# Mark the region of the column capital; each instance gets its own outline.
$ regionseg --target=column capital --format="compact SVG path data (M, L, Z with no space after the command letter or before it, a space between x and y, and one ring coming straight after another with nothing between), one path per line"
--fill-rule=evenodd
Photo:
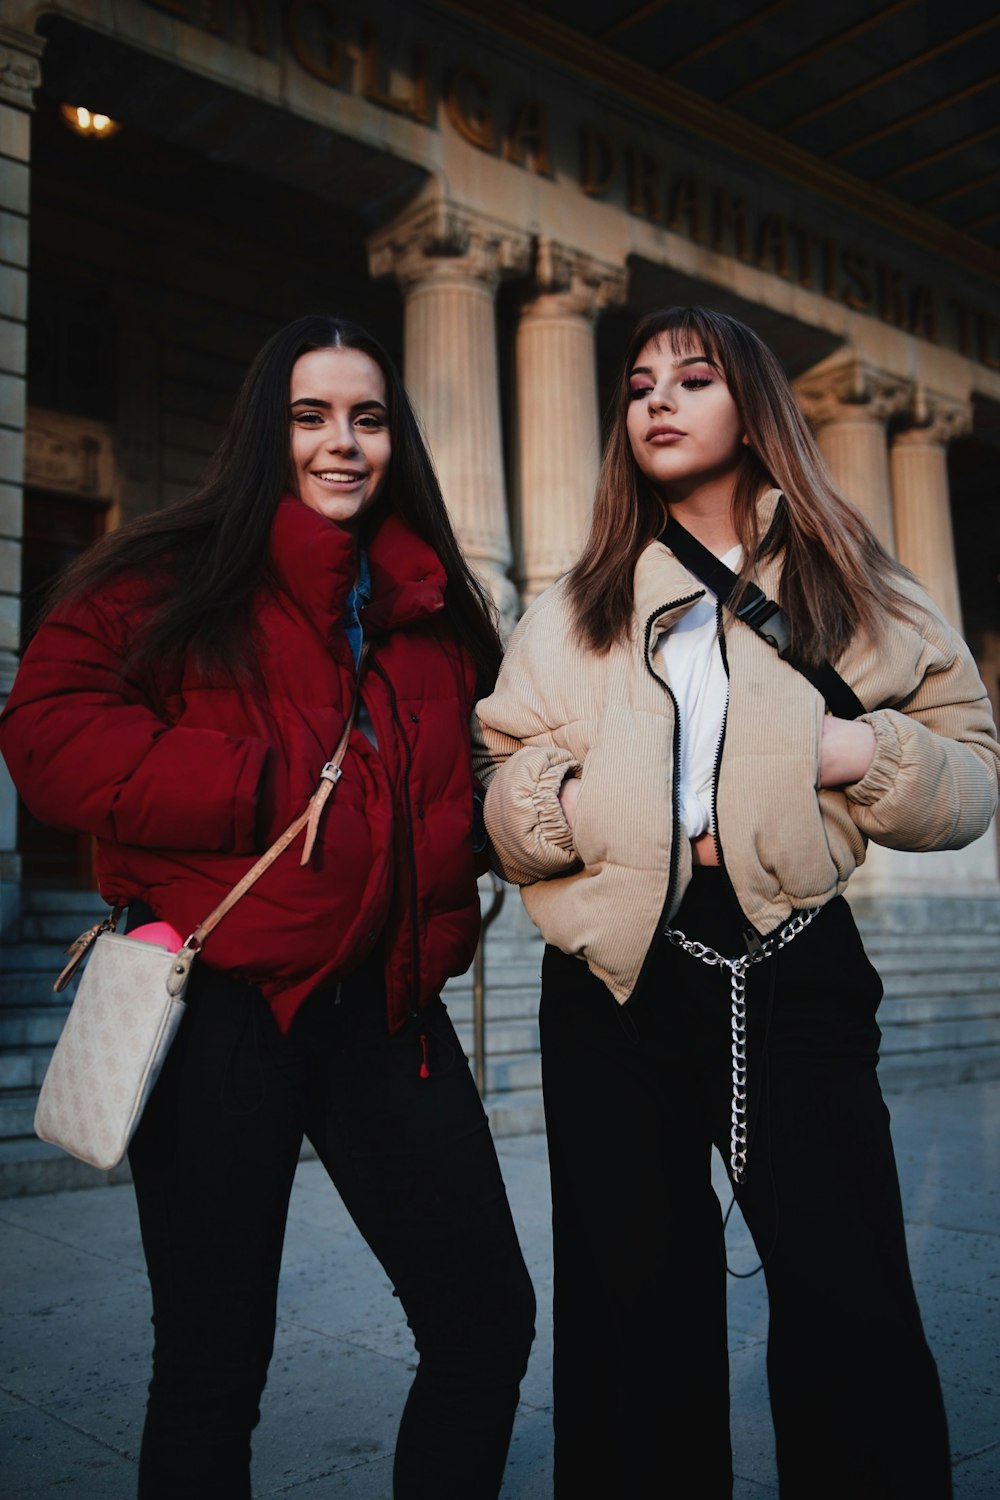
M45 38L0 24L0 102L26 110L34 109L33 91L42 83L40 59L45 46Z
M912 401L913 389L911 382L879 368L864 358L852 353L848 356L838 355L807 372L794 382L795 395L804 414L816 430L830 423L858 420L885 423L893 416L906 410Z
M492 291L504 274L525 273L530 266L531 236L499 221L442 200L418 205L368 239L369 270L375 278L393 274L406 291L416 284L439 280L479 281Z
M946 446L953 438L965 435L972 430L973 420L971 401L928 391L919 386L909 411L907 424L892 435L893 445L905 445Z
M599 260L587 254L543 236L537 240L534 267L535 292L523 305L522 316L570 315L591 318L608 307L624 303L627 295L627 271L624 266Z

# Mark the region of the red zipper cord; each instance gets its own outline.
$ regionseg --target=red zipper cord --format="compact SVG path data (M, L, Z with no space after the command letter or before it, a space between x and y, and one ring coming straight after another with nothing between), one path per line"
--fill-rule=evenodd
M422 1059L419 1071L420 1078L425 1079L430 1078L430 1072L428 1060L428 1053L427 1038L425 1034L420 1034L419 1040L421 1045Z

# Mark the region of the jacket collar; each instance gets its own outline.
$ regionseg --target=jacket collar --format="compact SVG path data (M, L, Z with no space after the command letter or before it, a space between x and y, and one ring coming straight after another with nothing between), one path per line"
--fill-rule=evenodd
M660 615L654 630L654 636L669 628L676 616L674 606L682 606L681 613L706 591L702 582L689 572L666 544L654 540L640 554L636 566L634 580L635 615L640 629L644 629L651 616ZM757 503L760 534L765 535L772 522L781 493L776 488L762 492ZM780 563L772 557L757 579L766 592L774 592L780 572Z
M277 586L310 614L336 622L342 618L355 577L356 565L354 537L346 528L319 515L293 495L285 495L277 507L271 531L271 562ZM415 534L398 514L389 510L375 523L365 540L371 577L371 599L365 613L365 627L384 633L443 612L447 577L433 549Z

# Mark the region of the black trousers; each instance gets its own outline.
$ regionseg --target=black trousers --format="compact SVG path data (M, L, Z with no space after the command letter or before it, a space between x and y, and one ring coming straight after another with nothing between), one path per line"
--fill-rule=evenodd
M343 986L339 1004L331 992L312 997L283 1038L258 990L201 968L192 981L188 1012L129 1152L153 1297L154 1359L138 1478L140 1500L249 1500L250 1432L256 1424L274 1337L276 1296L288 1200L304 1131L308 1136L356 1223L395 1286L413 1333L420 1359L398 1432L393 1491L398 1500L493 1500L499 1491L519 1389L533 1335L534 1301L482 1105L447 1012L439 1001L395 1036L388 1035L379 967L374 964ZM419 1076L425 1046L430 1077Z
M729 976L663 941L642 992L622 1010L580 961L549 948L544 958L541 1015L543 1072L554 1207L554 1348L556 1493L563 1500L587 1493L725 1500L732 1494L724 1254L720 1208L709 1178L712 1143L729 1159L731 1064ZM908 1264L888 1115L876 1078L880 983L863 950L846 901L835 899L787 948L753 969L748 988L751 1143L748 1172L737 1198L765 1266L770 1306L768 1372L782 1500L947 1500L951 1493L947 1430L936 1369L924 1337ZM745 951L722 873L699 869L673 926L733 957Z

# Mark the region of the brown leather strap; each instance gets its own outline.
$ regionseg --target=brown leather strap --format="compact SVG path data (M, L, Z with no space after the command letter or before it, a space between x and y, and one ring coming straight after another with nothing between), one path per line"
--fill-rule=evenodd
M324 766L320 774L320 780L307 808L306 836L300 863L303 867L310 858L326 801L341 776L341 766L355 721L357 706L357 692L349 716L340 740L331 758Z
M102 933L115 931L123 908L117 905L106 918L83 933L66 949L68 959L53 985L53 992L61 993L67 986L95 942Z
M200 948L209 934L294 840L303 828L307 829L304 851L300 863L304 866L310 858L324 807L329 796L341 774L341 767L355 722L359 703L361 674L369 644L366 640L362 645L355 688L350 712L340 739L330 759L322 769L319 782L306 808L260 858L186 940L184 947Z

